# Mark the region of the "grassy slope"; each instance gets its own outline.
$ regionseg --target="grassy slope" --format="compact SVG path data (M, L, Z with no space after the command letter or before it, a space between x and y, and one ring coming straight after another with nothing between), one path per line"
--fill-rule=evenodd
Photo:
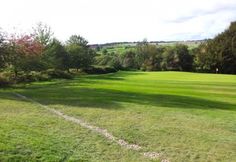
M106 48L105 46L104 50L105 49L109 52L107 53L112 53L112 52L120 54L123 54L128 51L134 51L136 50L136 46L135 45L131 46L133 45L130 46L122 45L117 45L115 46ZM187 45L190 48L188 49L193 49L198 47L200 44L201 43L187 42L178 42L181 44ZM169 47L175 46L175 45L179 43L159 43L158 45L160 46ZM102 54L102 50L96 53L101 54Z
M115 46L111 48L104 48L109 52L107 53L112 53L115 52L113 53L123 54L127 51L135 51L135 47L133 46L128 47L122 46ZM97 51L98 54L102 54L103 49L102 51L101 49L98 53Z
M78 125L68 122L49 113L45 110L30 103L20 101L11 94L1 93L0 110L0 162L10 161L8 162L17 161L93 161L110 161L114 159L117 161L136 161L140 159L145 160L144 158L137 153L133 153L132 151L122 150L119 146L109 143L102 137L78 126Z
M162 152L166 157L172 161L236 161L236 76L228 75L201 74L172 72L151 72L147 73L139 72L118 72L120 73L98 76L84 76L72 81L60 81L36 83L17 90L21 93L49 106L59 109L67 114L82 118L96 125L107 129L116 136L124 139L130 142L139 144L144 147L145 151L151 151ZM105 161L116 159L119 161L143 161L143 157L131 151L128 151L108 142L102 137L99 136L68 122L64 121L29 103L21 102L5 91L0 94L1 99L0 104L0 120L3 120L0 125L1 130L0 135L0 161L10 157L19 156L22 158L36 158L56 160L64 158L68 153L68 159L79 160L79 159ZM30 124L29 128L24 125ZM72 155L71 150L74 150Z

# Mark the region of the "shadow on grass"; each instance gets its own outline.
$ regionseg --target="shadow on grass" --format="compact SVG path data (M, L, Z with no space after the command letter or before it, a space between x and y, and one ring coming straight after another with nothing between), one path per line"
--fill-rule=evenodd
M167 94L156 94L140 93L108 89L94 88L85 87L77 86L84 83L89 84L95 84L103 80L107 80L111 81L118 80L123 80L129 75L138 75L140 72L126 72L124 73L101 75L85 76L74 80L64 81L59 80L48 84L38 84L26 87L21 90L21 93L26 96L38 101L43 104L48 105L61 105L77 107L93 108L114 109L119 109L123 108L122 103L131 103L143 105L157 106L162 107L175 108L198 109L203 109L205 110L214 109L231 110L236 111L236 105L224 102L210 100L196 97L186 96ZM17 99L14 97L10 97L7 95L5 95L5 99ZM3 93L5 92L0 92L0 98L4 97ZM74 87L73 84L77 84Z
M124 81L127 76L138 75L145 75L145 73L136 71L137 72L132 72L124 71L126 72L121 72L105 74L93 75L82 75L73 79L69 80L63 79L57 79L50 81L43 82L45 81L40 82L24 83L23 83L13 87L11 88L18 89L32 89L30 90L40 89L44 88L44 85L47 89L49 88L62 87L66 85L69 86L74 86L75 84L78 85L86 83L87 84L94 84L105 80L106 81ZM6 88L4 89L8 89L10 88Z
M115 109L119 109L123 108L122 103L131 103L143 105L155 106L171 108L203 109L206 110L213 109L232 110L236 111L236 105L223 102L209 100L200 98L185 96L174 95L164 94L148 94L128 92L114 90L102 89L81 88L75 89L63 87L58 88L49 91L48 89L43 89L35 91L24 91L20 93L24 95L38 101L43 104L48 105L60 105L78 107L92 108ZM10 99L18 99L15 97L13 98L8 95L4 97L1 97L5 95L0 93L1 98Z

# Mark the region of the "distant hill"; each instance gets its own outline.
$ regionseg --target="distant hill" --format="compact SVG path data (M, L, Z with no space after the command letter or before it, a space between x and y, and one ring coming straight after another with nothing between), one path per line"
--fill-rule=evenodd
M205 40L189 40L185 41L151 41L147 43L158 45L165 45L170 46L176 44L185 44L189 46L197 46L201 43L207 41ZM121 46L136 46L137 44L141 42L142 41L139 41L135 42L115 42L100 44L90 44L89 46L92 48L105 48Z

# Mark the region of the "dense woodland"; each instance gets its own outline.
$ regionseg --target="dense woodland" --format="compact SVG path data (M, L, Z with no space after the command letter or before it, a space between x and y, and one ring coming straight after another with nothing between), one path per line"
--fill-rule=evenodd
M90 73L105 73L114 72L120 70L132 70L155 71L186 71L233 74L236 74L236 22L232 22L229 28L212 39L206 41L196 48L190 49L187 45L177 44L174 46L164 46L154 45L145 40L137 44L135 48L131 50L127 50L123 53L115 52L109 52L105 49L96 49L90 48L86 39L78 35L72 35L67 41L62 43L54 37L53 33L49 27L41 23L35 27L32 33L26 34L7 34L2 31L0 34L0 86L3 86L20 82L47 80L54 78L72 78L75 74L83 72ZM103 51L99 53L98 51Z

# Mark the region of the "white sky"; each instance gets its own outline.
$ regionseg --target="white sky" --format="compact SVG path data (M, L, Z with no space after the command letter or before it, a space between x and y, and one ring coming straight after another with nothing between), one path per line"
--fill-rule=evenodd
M120 41L139 41L146 37L149 41L160 40L176 40L199 39L209 38L224 30L228 26L230 22L236 20L236 0L0 0L0 26L4 31L13 32L25 32L30 30L36 23L41 22L45 23L51 27L56 37L63 41L73 34L79 34L86 38L91 43L100 43Z

